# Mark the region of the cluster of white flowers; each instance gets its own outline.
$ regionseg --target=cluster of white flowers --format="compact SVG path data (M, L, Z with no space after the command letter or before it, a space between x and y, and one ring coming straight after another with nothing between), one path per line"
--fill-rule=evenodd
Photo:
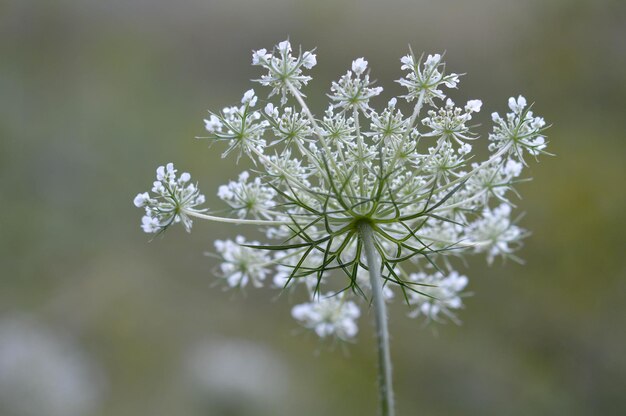
M292 316L306 327L315 331L318 336L322 338L333 335L342 340L350 340L357 334L358 328L355 321L360 315L360 311L357 305L351 301L346 301L343 294L337 295L330 293L316 300L308 303L299 304L293 307L292 312Z
M226 141L229 145L226 151L221 156L226 157L235 149L240 148L240 157L242 153L259 152L267 145L262 137L269 123L266 121L260 121L261 113L251 109L256 105L257 99L253 90L249 90L244 93L240 106L225 107L220 114L211 113L208 119L204 120L206 130L211 134L214 139Z
M253 182L248 183L249 173L246 170L239 175L238 181L232 181L227 185L220 186L218 192L218 197L226 202L240 218L244 218L248 216L258 217L271 217L270 211L274 204L273 199L276 193L273 189L263 185L259 177L255 178Z
M492 210L488 208L484 209L482 216L468 226L468 232L476 242L474 245L476 252L487 252L487 260L491 264L496 256L511 256L526 233L523 229L513 224L510 219L511 211L511 206L506 204L502 204Z
M491 151L498 150L507 149L507 152L502 152L512 154L521 161L524 162L523 156L524 150L534 157L542 153L546 147L546 141L541 132L545 129L546 123L542 117L535 117L531 111L527 107L527 100L521 95L516 99L513 97L509 98L508 105L512 112L506 114L506 118L502 118L497 112L492 113L492 119L495 124L493 131L489 136L489 140L493 142L488 146Z
M219 218L196 208L203 200L185 173L177 180L172 166L160 170L154 188L157 198L141 193L134 203L147 209L143 229L152 233L181 220L187 228L191 227L190 217L260 226L271 243L245 242L244 236L232 241L216 241L216 248L223 261L220 273L230 287L265 284L290 290L305 287L309 302L294 307L292 316L322 337L333 335L346 341L357 334L358 298L371 298L371 288L367 283L368 266L361 231L364 226L372 230L375 249L380 258L385 301L400 297L414 307L411 316L424 315L428 320L455 319L453 311L462 307L461 294L468 280L453 269L454 258L472 253L485 253L490 264L496 257L516 259L514 253L527 233L514 223L509 195L526 165L525 154L535 157L545 152L544 119L533 115L523 97L509 99L509 112L503 117L493 112L493 129L487 138L489 158L479 163L474 152L481 142L473 124L484 104L473 98L460 107L447 97L445 88L458 88L459 75L447 72L439 53L417 59L411 53L401 58L401 69L408 72L397 82L408 90L405 96L391 98L381 111L376 111L373 100L384 91L370 80L368 62L363 58L354 59L350 70L330 85L329 105L321 117L316 117L308 106L301 89L313 79L304 72L317 64L314 51L294 52L289 41L280 42L271 52L264 49L253 52L252 63L268 71L257 82L270 88L268 98L279 96L278 102L266 102L263 110L254 109L259 100L252 89L245 93L240 106L227 107L220 113L211 113L205 121L209 142L227 142L224 157L235 150L253 161L255 178L246 171L217 192L232 210L230 218ZM399 98L410 104L403 114ZM336 296L338 280L346 290Z
M410 274L409 279L416 284L423 286L421 290L423 294L411 292L410 296L410 304L417 308L409 314L415 317L422 315L428 320L438 320L440 315L442 315L456 322L457 318L453 311L462 307L461 292L466 286L468 282L468 277L459 275L457 271L452 271L449 275L444 277L439 273L430 275L423 272Z
M479 112L483 103L479 100L469 100L463 109L456 107L453 101L448 98L444 107L440 108L437 112L433 110L428 111L429 117L423 119L421 123L433 130L423 134L423 137L437 137L441 141L445 141L451 138L461 145L460 153L468 153L472 150L465 141L473 139L468 135L470 130L466 123L473 118L470 114Z
M331 86L331 93L328 97L334 102L333 106L345 110L358 110L364 112L373 111L369 105L370 99L380 94L384 90L380 87L371 87L372 83L369 78L369 74L365 73L368 63L363 58L359 58L352 63L352 71L348 71L338 82L333 82Z
M302 68L311 69L317 64L316 55L311 51L307 51L296 56L292 56L292 48L290 42L287 40L278 44L272 53L268 53L266 49L261 49L257 51L253 52L252 63L254 65L260 66L268 70L267 74L262 76L258 81L261 85L273 87L269 97L273 96L280 93L281 97L280 105L284 105L287 101L287 94L298 91L312 79L310 76L302 75Z
M216 240L214 244L217 252L220 256L222 261L220 265L220 274L226 281L229 287L245 287L250 281L254 287L262 287L265 279L269 272L268 265L271 264L271 259L263 252L244 246L244 244L259 245L259 242L254 242L246 243L244 236L237 236L235 241L229 240Z
M430 104L434 104L434 99L439 99L443 100L447 95L440 89L443 85L448 88L456 88L459 82L459 75L454 73L445 75L445 64L441 61L442 56L439 54L428 55L426 60L422 65L422 58L416 60L412 53L401 58L401 69L409 71L407 77L396 81L401 85L407 88L408 93L405 97L409 102L420 97Z
M198 205L204 204L206 198L198 192L197 185L190 182L191 178L190 174L186 172L177 177L177 171L171 162L165 166L161 166L157 168L155 181L152 188L153 196L146 192L140 193L135 197L134 202L136 207L145 209L145 214L142 220L142 230L147 233L157 233L173 224L182 222L187 232L191 230L192 222L189 216L189 212L202 212L206 209L196 209Z

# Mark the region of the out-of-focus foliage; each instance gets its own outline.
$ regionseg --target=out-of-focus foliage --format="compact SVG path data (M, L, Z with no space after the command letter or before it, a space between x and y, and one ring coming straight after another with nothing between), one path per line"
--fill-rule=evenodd
M192 137L202 134L205 110L238 100L251 85L240 80L258 76L249 64L250 51L290 37L293 43L322 49L314 82L303 91L321 106L332 80L344 73L354 58L365 56L384 86L400 76L399 61L409 42L415 51L443 52L451 70L465 70L463 95L454 99L480 98L503 106L483 109L484 115L506 108L502 97L520 93L537 100L537 110L554 124L548 132L554 157L530 168L535 181L521 185L520 207L529 213L520 223L533 232L520 254L528 263L487 266L476 258L464 272L472 278L461 327L418 328L401 303L393 307L391 324L399 413L438 415L577 415L626 413L626 331L626 267L625 254L626 104L626 3L617 0L432 2L420 1L241 1L92 0L32 1L8 0L0 9L0 318L22 313L36 317L41 325L72 336L73 343L100 368L107 385L101 391L99 415L194 415L209 414L336 415L375 413L375 348L367 324L347 356L339 349L312 354L318 340L298 332L284 300L264 291L248 297L212 287L214 262L203 254L215 239L232 235L232 230L220 225L199 224L190 236L181 229L148 243L131 200L153 178L152 167L172 160L197 178L211 206L219 207L216 188L241 170ZM241 402L202 405L189 386L189 364L194 345L203 345L210 358L231 350L250 370L271 373L283 392L258 388L277 400L263 401L262 410L242 393ZM219 358L220 371L242 371L232 357ZM384 91L377 106L401 90ZM240 353L255 348L261 353Z

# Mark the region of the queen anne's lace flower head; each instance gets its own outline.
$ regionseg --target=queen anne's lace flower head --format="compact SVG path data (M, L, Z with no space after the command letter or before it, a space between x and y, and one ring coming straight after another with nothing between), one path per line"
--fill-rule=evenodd
M452 271L448 276L443 276L439 273L432 275L427 274L423 272L411 274L409 277L411 281L423 287L420 289L422 293L411 292L410 297L410 302L415 308L409 315L414 317L423 316L428 320L441 320L441 318L446 318L457 321L454 311L462 307L461 293L468 283L467 277L459 275L456 271Z
M237 106L225 107L220 114L210 113L209 119L204 119L206 131L210 134L208 138L229 142L227 150L223 153L223 157L227 156L233 151L239 149L239 156L253 152L261 153L266 145L265 141L262 136L269 123L265 120L261 120L261 113L253 109L258 101L253 89L251 89L246 92L241 100L241 106Z
M521 238L525 236L526 232L511 221L510 217L512 209L510 205L503 204L493 209L485 208L482 216L468 226L466 233L469 240L475 242L475 252L487 252L487 260L491 264L496 256L510 257L520 243Z
M527 100L521 95L516 98L513 97L509 98L508 105L512 113L507 113L505 118L501 117L497 112L492 113L492 119L495 124L492 132L489 136L489 140L493 142L488 146L491 151L495 150L506 149L509 154L524 163L523 157L525 152L535 157L544 152L547 145L543 132L546 128L546 124L543 118L534 116L532 111L527 108Z
M366 114L371 110L369 103L370 99L378 95L383 91L383 87L372 87L373 83L366 72L368 62L361 58L352 62L352 71L348 71L338 82L333 82L331 86L331 92L328 96L334 102L333 107L345 110L359 110Z
M215 245L216 251L220 255L222 262L220 265L220 274L225 280L228 286L232 288L237 287L245 287L249 282L255 287L262 287L263 282L269 273L268 265L271 263L271 259L264 253L245 246L243 244L252 244L257 245L261 243L257 242L246 243L244 236L237 236L235 241L229 240L216 240Z
M342 340L350 340L355 337L358 332L358 328L355 321L360 315L360 311L354 302L345 300L343 295L335 296L331 293L321 297L315 301L294 306L292 310L292 316L306 327L314 330L317 335L323 338L330 336L335 336Z
M439 54L428 55L426 61L423 63L423 56L416 60L412 53L401 58L401 69L408 71L406 78L402 78L397 81L399 84L407 88L408 92L405 98L409 101L422 97L427 103L433 103L433 98L441 99L445 98L445 93L439 88L442 86L449 88L456 88L459 82L459 75L454 73L445 75L445 64L441 61L442 56Z
M171 162L164 166L160 166L156 172L156 180L153 185L152 191L154 195L145 192L137 195L134 200L135 207L145 208L145 214L142 220L142 229L147 233L156 233L176 223L182 222L185 228L189 232L193 223L188 215L193 212L202 212L206 210L195 208L205 203L205 197L198 192L197 185L191 183L191 175L186 172L177 177L177 171Z
M299 90L302 86L307 84L312 78L303 74L303 69L311 69L317 64L316 55L311 51L300 52L297 56L292 56L292 48L288 40L279 43L275 48L273 52L268 53L266 49L261 49L253 52L252 64L256 66L261 66L269 72L258 80L262 85L272 87L270 97L281 93L281 106L287 102L287 94L293 94L292 89Z
M462 146L466 140L473 140L473 137L469 137L470 127L465 124L472 119L472 113L478 113L483 103L479 100L470 100L463 109L455 106L454 102L448 98L444 107L437 112L433 110L428 111L429 116L421 121L424 125L432 130L423 134L424 137L437 137L443 141L453 139Z
M255 178L252 182L248 182L249 176L249 172L245 171L239 175L238 181L232 181L227 185L220 186L218 192L218 197L226 202L241 219L247 216L260 217L272 217L269 212L274 205L273 199L276 193L271 187L263 185L260 178Z
M398 82L407 92L401 97L391 97L378 111L376 100L383 90L372 82L366 58L356 58L343 76L331 83L327 108L317 117L308 106L302 89L313 79L306 73L318 63L314 51L294 50L287 40L270 49L254 50L251 63L265 72L255 81L269 88L268 100L257 109L260 99L249 89L237 105L227 107L204 120L209 142L225 144L224 158L233 152L250 160L252 166L235 180L219 188L218 195L232 212L227 218L198 208L205 200L185 172L178 177L172 165L159 168L153 192L138 194L134 203L147 211L141 225L146 232L158 232L180 221L189 230L192 217L225 222L260 226L269 243L249 242L241 236L234 241L216 240L215 247L222 262L218 274L230 288L267 285L305 294L309 300L293 308L292 316L322 337L334 336L345 341L357 335L358 298L371 298L372 289L365 278L369 273L363 238L363 229L371 230L374 248L381 261L380 271L385 301L401 298L411 306L411 316L423 316L429 321L456 318L468 280L453 269L458 257L474 253L485 253L489 264L498 257L517 259L515 252L527 234L512 218L516 183L523 181L524 155L537 157L546 151L545 120L532 114L523 96L508 99L509 112L502 116L492 113L493 128L486 141L476 131L483 102L475 98L458 105L446 96L448 89L458 88L459 75L448 72L439 53L415 58L412 52L401 58L401 70L406 73ZM488 149L488 159L480 161L476 149Z

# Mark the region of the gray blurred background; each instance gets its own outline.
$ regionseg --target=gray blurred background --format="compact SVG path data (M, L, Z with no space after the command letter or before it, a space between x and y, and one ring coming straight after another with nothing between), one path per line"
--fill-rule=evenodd
M180 227L153 241L139 229L140 213L131 198L150 187L156 166L171 161L198 180L212 207L223 208L214 192L245 167L219 158L222 149L193 138L202 134L205 111L236 103L260 73L250 66L250 50L271 46L287 37L306 48L317 47L318 63L306 92L314 109L321 113L331 80L339 77L356 57L365 56L384 91L378 106L399 92L400 60L410 43L416 53L445 51L449 71L467 73L453 99L483 99L482 132L486 133L491 111L505 111L507 97L523 93L553 127L548 132L552 157L530 165L533 181L520 186L522 225L533 232L520 254L528 263L486 266L484 258L472 258L465 269L473 295L460 315L464 325L426 327L406 317L407 308L398 301L390 310L398 415L626 415L626 186L626 2L618 0L538 1L292 0L242 1L170 0L3 0L0 9L0 326L41 329L51 341L55 346L71 344L70 368L80 367L65 389L48 370L36 377L8 358L7 386L22 376L26 387L7 398L0 394L0 415L51 415L45 410L20 410L19 400L33 400L39 390L63 388L69 400L90 397L75 413L95 416L376 415L376 358L370 313L361 318L358 344L332 349L299 330L289 315L289 300L269 290L248 290L246 294L222 291L211 274L216 262L204 255L215 240L251 230L197 222L189 235ZM23 347L10 348L14 331L0 332L0 349L22 355ZM40 381L30 388L29 377Z

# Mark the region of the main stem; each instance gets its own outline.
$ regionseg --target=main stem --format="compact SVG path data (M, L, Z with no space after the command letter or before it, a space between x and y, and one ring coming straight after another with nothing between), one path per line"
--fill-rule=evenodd
M376 250L372 227L367 223L362 223L359 227L359 232L361 237L369 271L372 295L372 301L375 313L376 331L378 349L379 371L379 388L381 416L395 416L392 383L392 367L390 353L389 333L388 329L386 305L382 294L383 286L383 280L380 273L381 269L380 258Z

